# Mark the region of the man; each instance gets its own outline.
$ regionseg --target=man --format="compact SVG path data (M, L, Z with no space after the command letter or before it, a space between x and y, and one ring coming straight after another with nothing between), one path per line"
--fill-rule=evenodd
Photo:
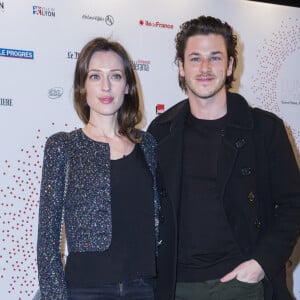
M282 120L273 114L257 108L251 108L240 94L229 93L237 63L237 40L230 25L207 15L183 23L176 37L176 60L179 70L179 84L189 98L177 104L155 119L148 128L158 141L159 184L161 192L161 235L162 243L159 251L157 293L158 300L217 300L251 300L271 299L282 300L292 299L287 289L285 279L285 265L295 245L300 226L300 180L299 171Z

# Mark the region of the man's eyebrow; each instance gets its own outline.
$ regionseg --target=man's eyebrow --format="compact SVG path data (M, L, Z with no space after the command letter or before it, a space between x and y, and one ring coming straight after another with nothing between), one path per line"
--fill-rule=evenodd
M212 55L217 55L218 54L223 55L225 54L221 51L217 50L218 51L213 51L209 54ZM193 52L188 55L189 56L201 56L201 54L197 52Z
M214 55L218 54L223 55L223 52L221 51L214 51L210 53L213 55Z

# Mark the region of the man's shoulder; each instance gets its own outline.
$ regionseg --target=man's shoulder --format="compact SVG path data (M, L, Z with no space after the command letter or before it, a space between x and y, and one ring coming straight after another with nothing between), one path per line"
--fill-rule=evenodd
M148 130L155 138L158 142L159 142L170 133L171 129L172 128L179 124L183 124L188 107L189 107L187 98L184 100L176 104L170 108L162 114L155 118L150 124L148 128Z
M188 105L188 99L186 99L179 102L172 106L163 113L156 117L151 123L151 125L153 124L157 125L158 124L168 123L173 121L175 118L179 116L181 112L185 111Z
M272 112L258 107L253 107L252 109L254 117L266 120L274 121L278 121L282 119L279 116Z
M282 123L282 119L279 116L272 112L264 109L263 108L250 105L248 101L241 95L237 93L228 93L228 95L230 102L231 106L235 108L232 110L236 113L240 113L243 112L243 117L245 118L247 114L251 113L249 114L250 118L253 119L254 123L255 124L259 123L264 124L275 124Z
M253 109L252 107L252 114L255 128L261 132L269 133L280 128L284 129L285 127L284 122L279 116L272 112L263 109L258 107L254 107Z

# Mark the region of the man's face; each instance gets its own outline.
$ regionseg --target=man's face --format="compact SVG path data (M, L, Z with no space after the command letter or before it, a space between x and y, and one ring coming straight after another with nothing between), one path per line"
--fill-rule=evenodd
M225 42L223 37L221 35L211 34L208 35L196 35L188 38L184 55L184 62L180 61L179 64L179 72L180 76L184 77L188 96L195 100L207 100L216 98L220 93L224 93L226 91L225 84L226 77L232 74L233 57L228 60Z

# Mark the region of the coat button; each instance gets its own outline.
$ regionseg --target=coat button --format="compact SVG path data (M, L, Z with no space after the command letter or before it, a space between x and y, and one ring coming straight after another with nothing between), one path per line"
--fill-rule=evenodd
M225 135L225 129L222 128L220 131L220 134L223 138Z
M242 138L240 139L238 139L235 143L236 148L240 149L240 148L244 147L244 146L246 143L246 139Z
M254 222L255 227L258 229L262 228L261 227L261 223L259 219L256 219Z
M246 167L241 169L241 173L243 176L247 176L251 174L251 168L250 167Z
M252 202L255 200L255 194L252 192L251 191L248 195L248 199L251 203Z
M277 217L278 217L278 211L277 211L279 207L279 204L275 203L274 206L274 216ZM300 231L299 232L300 234Z

